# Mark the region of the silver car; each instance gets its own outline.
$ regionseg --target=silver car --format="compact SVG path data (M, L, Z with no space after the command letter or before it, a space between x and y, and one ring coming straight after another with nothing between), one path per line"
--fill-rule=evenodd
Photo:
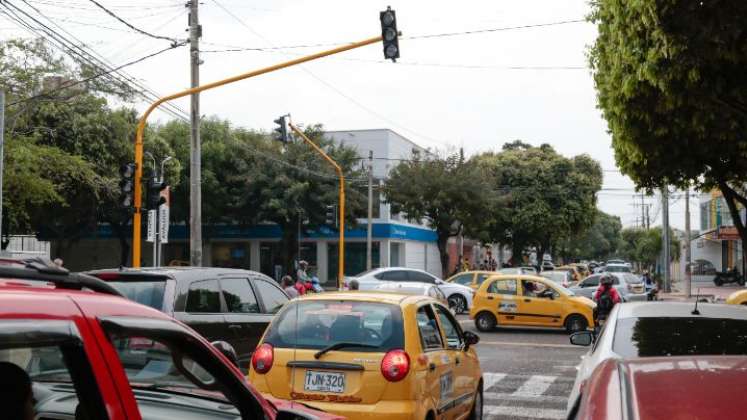
M628 359L642 357L661 357L665 363L669 356L728 355L747 355L747 311L737 305L713 304L698 304L697 309L693 302L638 302L615 306L596 340L593 340L593 334L588 331L573 334L570 339L572 344L588 346L593 344L590 350L582 357L577 369L577 374L567 405L569 412L577 402L594 369L607 359Z
M643 301L647 301L647 295L645 291L645 287L641 279L637 276L631 273L601 273L589 276L574 286L569 289L577 295L584 296L593 300L594 294L598 288L600 280L602 276L608 274L613 276L613 285L620 295L623 302Z

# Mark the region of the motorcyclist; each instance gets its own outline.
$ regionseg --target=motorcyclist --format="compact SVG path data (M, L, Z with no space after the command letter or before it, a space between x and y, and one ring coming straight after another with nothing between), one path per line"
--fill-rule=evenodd
M616 304L621 303L621 298L618 292L613 286L613 276L610 274L604 274L600 280L600 285L594 295L594 299L597 303L597 311L598 320L601 322L605 321Z

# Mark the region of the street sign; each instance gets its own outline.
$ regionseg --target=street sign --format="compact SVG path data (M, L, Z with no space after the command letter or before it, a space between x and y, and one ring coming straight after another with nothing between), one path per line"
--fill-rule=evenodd
M156 210L148 210L148 217L147 232L146 241L148 242L155 242L156 222Z
M159 243L168 243L169 223L169 217L170 207L166 204L162 204L159 209Z

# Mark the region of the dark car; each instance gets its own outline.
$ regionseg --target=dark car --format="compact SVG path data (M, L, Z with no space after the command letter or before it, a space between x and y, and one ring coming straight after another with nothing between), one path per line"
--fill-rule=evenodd
M198 419L339 420L340 417L309 409L295 402L263 398L233 363L229 345L225 343L209 343L189 328L161 312L126 299L111 285L89 276L68 272L48 262L0 267L0 374L7 385L15 383L14 394L5 394L2 418L22 418L12 415L22 408L35 419L101 419L116 420L139 419Z
M235 347L241 369L247 369L253 352L273 316L290 299L274 280L260 273L244 270L218 268L168 267L164 268L152 268L96 271L88 273L105 281L132 300L159 310L188 325L210 341L223 340Z
M598 366L589 379L586 393L577 398L567 418L573 420L616 419L645 420L674 419L704 420L709 419L733 419L744 418L747 402L743 396L743 391L747 381L747 357L741 356L692 356L648 358L628 360L609 359Z
M709 261L701 259L697 259L685 268L687 273L691 272L692 275L715 275L717 270L714 265Z

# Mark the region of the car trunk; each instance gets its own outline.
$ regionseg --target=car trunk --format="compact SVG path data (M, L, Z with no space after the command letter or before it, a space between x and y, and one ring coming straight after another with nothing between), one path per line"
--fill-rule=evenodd
M310 401L321 400L333 403L336 398L340 402L371 404L379 401L384 393L387 383L382 377L380 366L385 353L365 353L345 351L330 351L316 360L314 356L316 350L302 349L296 350L287 348L281 349L275 348L274 353L275 360L270 374L266 376L267 384L272 395L278 398Z

